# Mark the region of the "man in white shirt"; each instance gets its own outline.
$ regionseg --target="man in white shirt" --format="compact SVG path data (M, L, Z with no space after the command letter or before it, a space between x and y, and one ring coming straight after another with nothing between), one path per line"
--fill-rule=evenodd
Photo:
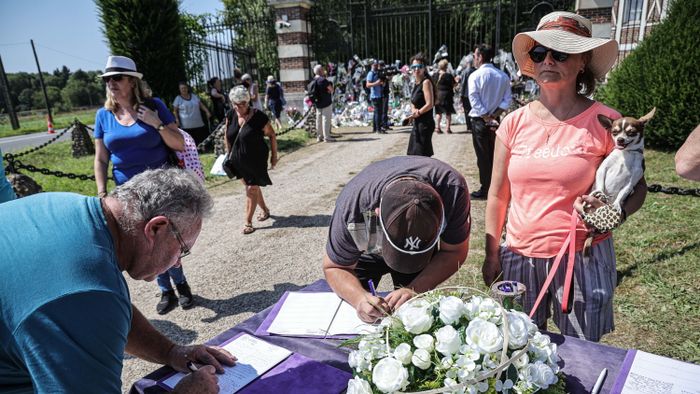
M509 77L502 71L495 67L492 63L494 52L492 47L484 43L475 48L474 57L474 66L478 68L468 78L469 101L472 107L468 114L471 120L473 144L477 157L477 162L481 186L479 190L471 193L472 199L483 199L487 197L491 179L495 141L495 127L499 115L509 108L512 98Z

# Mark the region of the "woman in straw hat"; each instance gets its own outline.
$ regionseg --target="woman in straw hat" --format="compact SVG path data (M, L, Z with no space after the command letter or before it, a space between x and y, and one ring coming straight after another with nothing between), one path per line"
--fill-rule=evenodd
M109 56L105 70L101 76L106 86L106 99L104 107L97 111L94 130L95 146L94 172L99 198L107 195L107 174L109 161L113 164L112 172L115 183L120 186L134 176L150 168L157 168L169 165L168 148L179 151L185 150L185 142L176 125L174 116L160 99L152 97L150 89L142 79L143 74L137 71L134 60L123 56ZM156 308L158 314L165 314L179 304L184 310L193 306L193 297L180 264L158 276L157 281L161 291L161 299ZM177 298L170 279L175 283L179 296Z
M574 205L580 211L584 201L595 207L602 206L602 202L588 194L594 181L596 169L601 162L615 147L611 136L596 119L599 113L614 119L621 117L619 113L587 97L593 93L597 79L603 78L616 60L618 48L614 40L591 37L591 22L582 16L567 12L553 12L541 18L536 31L517 34L513 41L513 52L522 74L534 78L540 87L540 98L509 114L498 129L494 156L493 175L486 208L486 256L483 267L484 281L490 285L503 271L503 279L523 282L529 290L523 301L525 311L530 312L548 274L548 270L568 234ZM576 258L574 278L572 313L563 314L561 305L566 264L561 264L543 301L544 307L537 309L532 319L542 328L546 328L546 319L554 310L554 321L564 334L596 341L614 329L612 299L616 281L616 263L611 233L598 236L594 239L589 262L583 265L581 253L588 233L585 225L579 220L576 229ZM646 192L646 184L643 178L623 206L628 215L641 208ZM499 245L507 214L506 243Z

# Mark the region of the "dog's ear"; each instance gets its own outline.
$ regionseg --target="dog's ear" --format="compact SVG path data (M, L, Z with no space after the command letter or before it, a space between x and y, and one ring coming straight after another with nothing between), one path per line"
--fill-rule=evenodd
M608 130L610 130L612 127L613 120L610 118L602 114L598 114L597 117L599 121L604 128Z
M654 107L651 111L639 119L639 122L645 123L652 119L655 114L656 108Z

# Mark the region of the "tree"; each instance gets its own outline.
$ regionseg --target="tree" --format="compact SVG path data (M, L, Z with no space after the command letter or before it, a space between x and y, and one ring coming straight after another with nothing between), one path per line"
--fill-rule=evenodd
M95 0L103 27L102 30L109 43L112 54L127 56L134 60L139 71L144 74L144 79L147 80L154 94L169 102L177 95L177 83L186 79L185 68L185 60L183 54L182 33L177 0Z
M598 99L616 109L626 116L640 117L650 111L653 106L657 108L656 115L645 128L645 141L648 145L663 149L678 149L691 131L700 123L700 86L697 67L700 62L700 51L695 41L700 35L700 26L697 22L700 8L700 0L685 0L672 2L666 19L654 28L648 36L611 72L608 82L597 94Z
M206 31L203 26L203 20L208 16L207 14L198 16L183 12L180 16L180 22L182 26L183 38L183 46L186 69L186 74L189 79L202 75L207 58L206 50L203 46L198 44L204 42L206 35Z

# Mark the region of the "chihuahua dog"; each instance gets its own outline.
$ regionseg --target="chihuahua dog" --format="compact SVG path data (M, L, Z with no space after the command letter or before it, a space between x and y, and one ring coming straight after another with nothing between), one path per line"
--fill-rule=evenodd
M642 177L644 172L644 158L643 154L644 144L643 132L645 124L654 116L656 108L653 108L650 112L639 119L628 117L613 120L601 114L598 115L598 120L612 135L616 148L606 157L597 170L594 191L590 194L608 203L612 202L612 206L622 214L622 205L625 200L633 191L634 187Z

